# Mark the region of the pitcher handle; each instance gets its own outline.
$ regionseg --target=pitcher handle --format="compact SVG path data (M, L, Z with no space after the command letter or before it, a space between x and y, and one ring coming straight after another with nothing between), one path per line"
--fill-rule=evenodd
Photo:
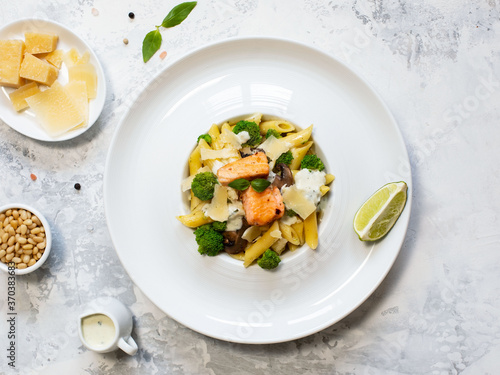
M138 350L138 347L136 343L132 337L129 337L125 340L123 337L119 339L118 343L118 347L128 354L131 355L135 355Z

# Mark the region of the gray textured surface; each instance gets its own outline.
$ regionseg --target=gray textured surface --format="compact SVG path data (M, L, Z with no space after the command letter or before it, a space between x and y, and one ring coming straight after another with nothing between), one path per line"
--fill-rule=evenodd
M236 345L202 336L166 317L132 284L114 252L105 223L102 189L105 157L116 125L135 94L166 64L157 55L145 66L140 54L143 36L177 3L155 0L113 2L102 0L0 2L0 25L22 17L46 17L71 27L94 48L106 72L108 88L106 104L98 123L77 139L54 145L29 139L0 122L0 203L18 201L34 205L46 215L54 232L53 254L40 271L18 279L18 371L8 370L4 353L0 357L0 373L41 374L287 374L498 374L500 342L500 222L500 174L498 145L500 141L500 37L499 4L494 0L477 2L436 0L400 1L248 0L202 1L183 26L163 32L167 61L199 46L232 36L257 35L283 36L317 46L348 63L374 86L391 109L403 133L411 159L414 183L414 204L407 237L395 265L377 291L353 313L330 328L306 338L282 344L258 346ZM134 358L119 352L101 355L85 350L76 335L76 318L83 305L100 295L114 295L128 305L136 316L134 335L141 349ZM0 288L0 350L7 348L5 287ZM128 20L128 11L135 11L135 21ZM77 181L83 186L79 192L72 187ZM6 285L6 275L1 274L0 285ZM35 182L29 178L32 172L39 178ZM121 40L126 37L130 42L126 47Z

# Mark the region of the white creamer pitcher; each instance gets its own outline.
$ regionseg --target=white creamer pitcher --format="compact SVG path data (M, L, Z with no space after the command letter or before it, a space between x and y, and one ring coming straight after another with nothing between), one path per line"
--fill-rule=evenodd
M132 331L133 325L132 315L128 308L121 302L111 297L103 297L96 300L87 306L84 313L79 318L79 335L82 342L87 349L100 353L104 353L112 351L119 348L129 355L133 355L137 352L138 346L134 340L130 335Z

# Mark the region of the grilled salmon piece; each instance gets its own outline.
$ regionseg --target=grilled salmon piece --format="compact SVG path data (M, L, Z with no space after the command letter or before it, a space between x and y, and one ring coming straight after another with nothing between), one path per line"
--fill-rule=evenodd
M217 175L220 185L227 185L234 180L242 178L249 180L257 178L266 178L269 173L269 167L266 155L262 152L257 152L256 154L243 158L227 164L219 169L218 168Z
M260 193L256 192L251 186L241 194L246 219L249 225L255 225L262 226L270 223L275 220L279 219L283 216L285 209L282 197L279 189L274 186L270 186Z

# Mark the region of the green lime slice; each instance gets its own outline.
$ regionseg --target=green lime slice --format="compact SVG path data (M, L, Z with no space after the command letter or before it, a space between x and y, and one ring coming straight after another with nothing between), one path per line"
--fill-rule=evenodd
M361 241L375 241L385 236L393 226L399 217L405 206L407 198L407 184L403 181L388 183L375 192L358 210L354 218L354 229Z

